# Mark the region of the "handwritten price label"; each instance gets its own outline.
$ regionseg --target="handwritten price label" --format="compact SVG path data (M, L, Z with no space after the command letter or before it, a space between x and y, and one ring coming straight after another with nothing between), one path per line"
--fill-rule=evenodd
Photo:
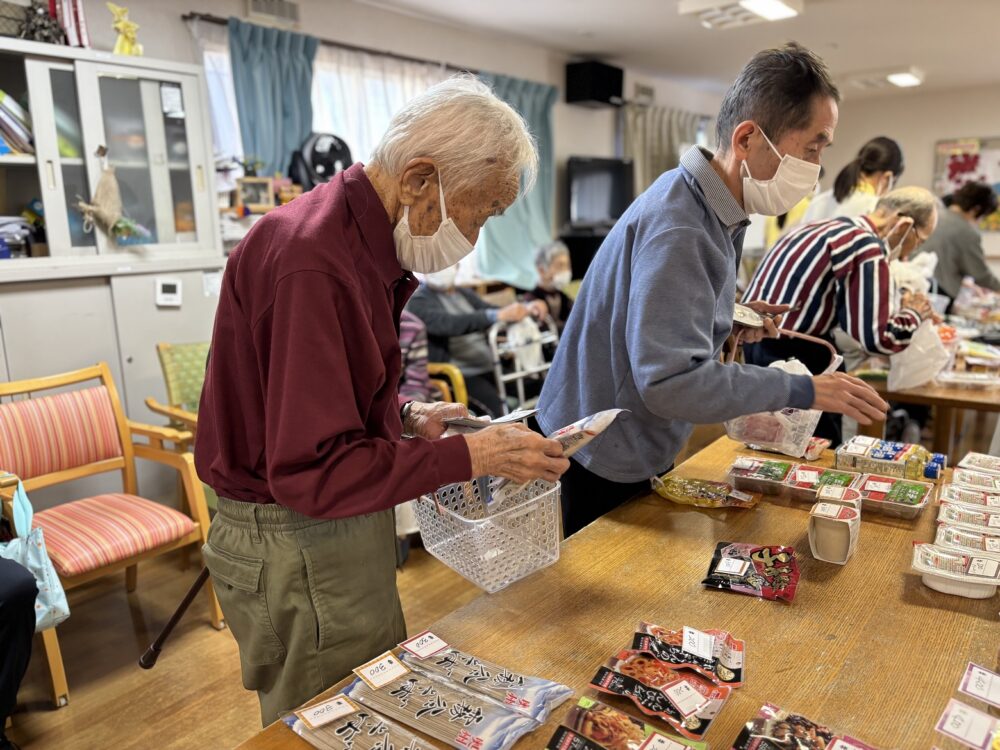
M399 644L399 646L419 658L423 659L434 655L448 647L448 644L429 631L425 631L410 639Z
M673 686L665 689L664 692L670 701L674 706L685 718L695 713L708 702L702 694L697 691L688 683L683 681Z
M989 715L960 702L952 699L940 719L935 730L957 740L966 746L975 750L987 750L997 726L1000 722Z
M352 671L364 680L370 687L377 690L411 671L400 662L398 658L390 652L386 653Z
M995 707L1000 707L1000 675L997 674L974 663L970 662L959 688L960 692L983 701Z
M315 729L359 710L346 696L339 695L331 699L294 712L309 728Z
M690 627L684 626L682 631L683 635L683 650L687 652L703 659L710 660L714 659L714 654L715 638L711 635Z

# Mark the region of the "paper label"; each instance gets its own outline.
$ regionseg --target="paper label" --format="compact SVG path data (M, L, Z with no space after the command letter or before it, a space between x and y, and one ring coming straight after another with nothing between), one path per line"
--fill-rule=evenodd
M1000 570L1000 561L978 557L973 557L970 562L968 574L978 576L990 578L995 578Z
M842 449L844 452L851 455L865 455L868 450L868 446L855 444L851 444Z
M849 519L852 515L850 509L843 506L827 503L817 503L812 510L812 515L820 516L835 519Z
M219 297L221 293L222 279L222 271L207 271L202 274L203 290L204 297Z
M985 498L985 504L990 507L1000 507L1000 495L987 495Z
M974 663L970 662L959 688L960 692L983 701L995 707L1000 707L1000 675Z
M749 502L753 500L753 495L749 493L744 492L734 489L729 492L728 496L739 501L745 502Z
M638 750L687 750L685 746L657 732L653 732L647 737L639 747Z
M754 459L746 457L738 457L733 464L734 468L742 470L751 470L755 468L756 462Z
M424 632L410 639L399 644L400 647L411 653L421 659L426 658L438 653L448 647L448 644L429 631Z
M851 443L852 445L856 445L871 446L879 442L879 439L874 437L864 436L859 435L852 438Z
M965 745L976 750L987 750L998 721L987 714L973 708L952 698L936 727L936 731L953 738Z
M295 710L295 715L302 719L309 728L315 729L357 711L358 707L354 704L345 695L339 695L331 699L303 709Z
M695 713L709 701L686 681L681 681L674 685L663 690L664 693L679 712L685 717L687 717Z
M182 97L182 90L180 85L173 84L161 83L160 87L161 107L163 112L167 117L178 118L185 118Z
M743 575L746 571L749 565L748 561L735 558L722 558L716 568L716 572L727 574Z
M829 499L840 500L844 498L846 488L842 486L827 484L820 488L817 495L818 499Z
M796 473L796 481L804 483L813 484L817 483L820 478L820 472L816 470L799 468Z
M711 661L715 658L715 638L711 635L690 627L683 626L683 650L700 658Z
M988 519L987 524L989 527L996 528L1000 528L1000 514L991 514Z
M984 538L986 552L987 551L992 552L1000 552L1000 538L994 537Z
M892 487L892 483L876 480L870 480L865 484L865 489L870 492L887 493L891 491Z
M395 655L390 652L387 652L371 661L353 670L353 672L363 679L369 686L376 690L411 671L399 661Z

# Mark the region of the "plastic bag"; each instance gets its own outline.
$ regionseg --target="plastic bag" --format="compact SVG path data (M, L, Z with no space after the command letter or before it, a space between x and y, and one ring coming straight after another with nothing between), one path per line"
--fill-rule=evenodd
M948 364L950 356L941 341L932 320L925 320L913 335L908 347L890 357L890 369L887 384L888 390L893 391L903 390L920 386L932 381Z
M541 342L541 332L537 323L531 317L526 317L517 322L509 324L506 329L508 343L514 351L515 366L518 371L528 371L540 368L545 363Z

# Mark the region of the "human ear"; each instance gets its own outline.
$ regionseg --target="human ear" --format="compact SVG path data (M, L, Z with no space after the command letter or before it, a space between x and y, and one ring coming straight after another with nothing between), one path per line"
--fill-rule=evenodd
M435 190L436 186L431 179L437 175L437 169L433 162L425 158L418 158L410 161L404 168L400 177L400 195L399 200L402 205L411 206L420 198L426 198L430 191Z

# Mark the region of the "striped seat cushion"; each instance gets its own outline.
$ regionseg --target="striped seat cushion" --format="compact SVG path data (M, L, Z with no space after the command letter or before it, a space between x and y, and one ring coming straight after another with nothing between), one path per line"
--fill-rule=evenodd
M192 531L196 526L189 517L171 508L133 495L115 493L97 496L70 502L36 513L34 517L34 526L42 528L48 553L60 576L70 577L106 566L179 539Z

